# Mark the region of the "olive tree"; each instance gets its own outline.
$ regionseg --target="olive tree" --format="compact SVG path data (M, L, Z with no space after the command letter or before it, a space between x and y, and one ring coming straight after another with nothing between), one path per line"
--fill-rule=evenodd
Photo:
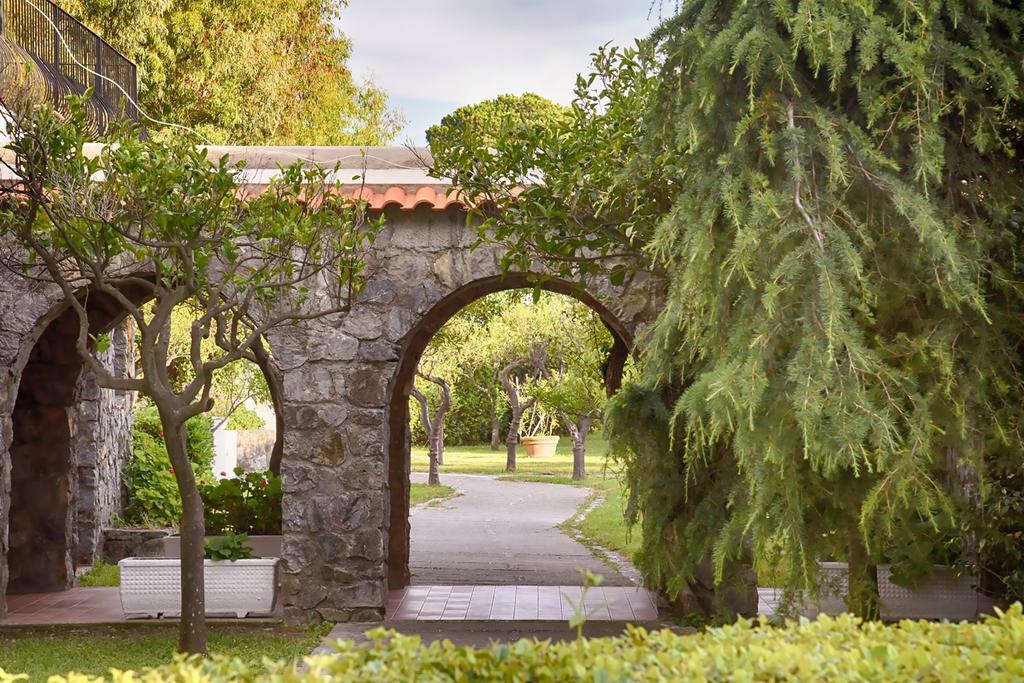
M346 310L361 270L360 248L372 236L376 223L365 224L361 207L332 190L330 173L320 168L288 167L261 193L246 196L240 189L237 168L186 141L157 142L140 138L134 129L117 130L95 154L89 153L82 103L75 103L69 120L60 120L51 110L38 108L8 121L14 159L8 166L18 181L3 187L0 238L9 249L8 265L57 289L78 318L77 351L102 387L139 392L149 398L158 410L183 507L180 529L182 602L179 649L200 654L206 651L204 588L204 510L186 449L186 420L213 408L214 376L239 358L255 362L265 334L281 326ZM114 375L96 357L109 341L90 325L90 302L97 297L113 303L137 327L140 372L137 377ZM175 311L183 306L191 307L188 353L191 381L177 385L169 357Z

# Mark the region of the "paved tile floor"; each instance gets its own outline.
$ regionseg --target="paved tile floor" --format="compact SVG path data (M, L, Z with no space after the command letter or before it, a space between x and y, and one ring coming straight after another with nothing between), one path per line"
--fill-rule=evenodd
M5 625L74 624L106 623L124 621L117 587L106 587L86 588L80 587L66 591L54 593L10 594L6 595L8 615L0 624Z
M566 621L574 612L574 604L580 600L583 590L582 586L545 586L529 585L507 586L480 585L476 586L423 586L415 585L389 594L387 609L387 620L453 620ZM657 606L647 590L630 587L599 587L588 589L584 602L589 619L599 621L652 621L658 618Z

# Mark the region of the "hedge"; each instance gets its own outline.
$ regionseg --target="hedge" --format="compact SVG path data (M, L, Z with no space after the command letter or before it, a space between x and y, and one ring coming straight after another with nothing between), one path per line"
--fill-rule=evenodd
M897 625L863 624L849 615L794 623L778 628L757 622L743 621L694 635L678 635L667 630L651 632L631 627L623 636L558 643L526 641L480 649L457 647L448 642L423 646L418 639L379 629L370 632L369 644L338 643L339 654L308 657L304 673L295 673L295 664L265 662L257 667L215 656L208 660L186 659L140 674L114 672L108 679L116 682L213 681L307 681L330 680L351 682L412 681L776 681L974 681L1024 681L1024 617L1019 603L1004 614L975 623L903 622ZM61 680L86 682L99 679L73 675ZM0 681L15 680L1 672Z

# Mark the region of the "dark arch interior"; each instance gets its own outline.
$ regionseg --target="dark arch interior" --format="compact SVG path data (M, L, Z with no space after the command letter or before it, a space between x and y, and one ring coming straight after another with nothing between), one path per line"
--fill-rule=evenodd
M72 538L74 470L71 417L83 364L77 352L78 316L72 308L66 307L47 324L32 349L22 372L12 417L13 439L11 446L11 497L9 521L8 578L7 591L11 593L58 591L73 585L74 573ZM108 332L125 318L120 306L109 296L94 295L89 298L87 307L91 334ZM141 301L145 298L141 291L125 292L130 298Z
M83 366L77 351L78 315L67 306L51 319L32 348L22 373L12 417L13 439L11 446L11 493L7 563L8 573L7 593L48 592L64 590L73 586L75 549L73 545L75 461L71 419ZM87 301L91 335L109 332L125 319L126 313L110 296L92 294ZM282 440L280 398L278 392L271 391L278 420L277 451ZM149 298L146 289L140 288L123 292L137 305ZM269 368L260 363L265 374Z
M567 281L526 273L509 273L504 275L477 280L458 289L444 298L419 320L405 339L398 367L389 387L388 424L388 447L389 520L387 548L388 588L393 589L402 588L410 582L409 565L410 531L409 520L409 484L411 447L408 404L417 366L429 342L445 323L463 308L483 296L505 290L536 287L575 298L588 306L598 314L611 334L614 341L605 371L605 384L610 394L619 388L624 367L632 346L632 335L609 309L578 285Z

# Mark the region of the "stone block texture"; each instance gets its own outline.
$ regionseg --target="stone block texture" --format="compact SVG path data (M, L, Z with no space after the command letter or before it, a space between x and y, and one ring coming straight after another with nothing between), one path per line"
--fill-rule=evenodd
M132 454L132 410L135 398L134 393L101 388L92 372L84 369L79 379L77 396L71 416L73 435L73 458L76 479L75 496L75 532L74 559L76 564L92 564L100 557L102 550L102 532L123 510L125 494L122 476ZM126 320L111 332L111 345L100 358L116 376L128 376L134 372L135 356L132 324Z

